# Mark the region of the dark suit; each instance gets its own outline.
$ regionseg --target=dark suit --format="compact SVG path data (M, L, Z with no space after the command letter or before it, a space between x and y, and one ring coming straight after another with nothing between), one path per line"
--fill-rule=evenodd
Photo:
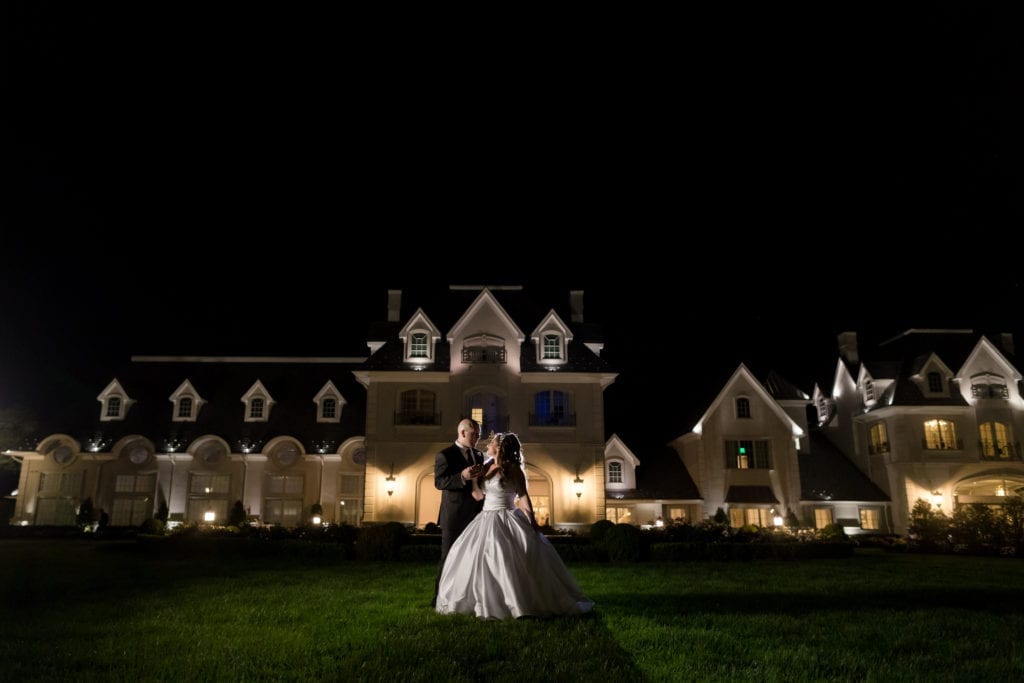
M442 530L441 555L435 585L435 600L442 570L452 544L483 507L483 502L475 500L472 495L472 482L461 478L461 472L471 464L463 454L463 449L454 443L435 456L435 487L441 491L441 500L438 522ZM480 464L482 460L481 454L476 452L476 463Z

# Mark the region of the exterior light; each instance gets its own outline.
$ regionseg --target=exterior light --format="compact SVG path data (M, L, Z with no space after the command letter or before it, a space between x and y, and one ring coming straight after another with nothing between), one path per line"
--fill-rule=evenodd
M312 520L313 525L320 525L322 520L320 516L314 516L313 515Z
M781 527L783 525L784 521L782 516L777 514L773 517L773 525L777 527Z
M573 481L573 490L578 499L582 496L583 490L583 479L579 475L579 470L577 466L575 479Z
M662 517L659 516L654 522L654 526L660 528L664 526L664 522L662 518Z
M385 486L388 496L392 496L395 490L395 483L396 481L393 475L393 464L392 462L389 476L385 478Z
M942 503L942 495L938 490L931 492L931 499L932 505L936 507L940 507Z
M996 489L995 494L996 496L1003 497L1006 495L1005 480L1003 480L1002 484Z
M215 521L215 513L212 511L207 511L204 515L204 521L207 522L211 522Z

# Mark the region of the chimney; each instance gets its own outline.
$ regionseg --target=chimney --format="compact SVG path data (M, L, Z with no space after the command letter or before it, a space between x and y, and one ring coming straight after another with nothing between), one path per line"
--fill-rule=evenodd
M857 339L857 333L854 331L845 331L837 335L839 351L839 355L848 362L855 364L859 363L859 359Z
M400 318L401 296L402 290L388 290L388 301L387 322L398 322Z
M1015 353L1014 340L1013 333L1003 332L1000 336L1000 344L1004 352L1014 355Z
M570 297L571 322L576 323L581 323L584 321L583 314L583 300L584 290L570 290Z

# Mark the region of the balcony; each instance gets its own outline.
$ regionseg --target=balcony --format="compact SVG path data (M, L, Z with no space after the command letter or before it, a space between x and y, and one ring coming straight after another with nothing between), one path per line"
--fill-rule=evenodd
M971 388L973 398L1004 399L1008 399L1009 397L1007 386L1000 384L974 384Z
M531 413L529 415L529 426L554 427L576 427L576 418L575 414L562 414L538 415Z
M441 414L430 411L411 410L405 411L397 411L394 415L394 425L400 425L436 426L441 424Z
M469 364L502 364L506 363L506 352L505 348L485 347L462 348L462 362Z
M879 444L870 444L868 450L870 455L876 455L886 453L890 450L888 442L883 442Z
M957 439L955 443L947 443L943 441L934 442L930 444L927 438L924 439L922 439L922 448L926 450L936 451L957 450L963 450L963 443L962 439Z
M994 444L985 444L979 441L980 460L985 461L1023 461L1020 442L1002 444L1002 446L998 446Z

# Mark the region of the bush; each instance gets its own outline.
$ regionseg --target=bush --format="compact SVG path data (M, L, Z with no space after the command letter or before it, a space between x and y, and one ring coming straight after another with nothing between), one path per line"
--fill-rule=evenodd
M441 534L442 531L440 526L433 522L428 522L424 527L423 532L426 534Z
M389 522L382 525L365 527L361 528L356 543L356 548L358 559L377 561L397 561L400 557L400 549L406 542L408 535L407 529L401 524L397 522Z
M829 542L844 542L848 540L842 525L835 523L828 524L819 531L819 538L824 541Z
M165 524L162 520L154 518L144 520L144 521L139 528L139 532L144 534L161 535L165 532Z
M94 522L94 507L90 496L90 498L85 499L80 506L76 518L76 523L81 529L89 526Z
M592 543L600 547L604 545L607 533L607 532L616 525L608 519L602 519L594 523L591 527L589 533L589 537Z
M643 544L640 530L630 524L616 524L605 533L604 543L609 559L613 561L638 561L641 557Z
M236 500L228 514L227 521L227 526L241 527L246 523L247 516L241 500Z

